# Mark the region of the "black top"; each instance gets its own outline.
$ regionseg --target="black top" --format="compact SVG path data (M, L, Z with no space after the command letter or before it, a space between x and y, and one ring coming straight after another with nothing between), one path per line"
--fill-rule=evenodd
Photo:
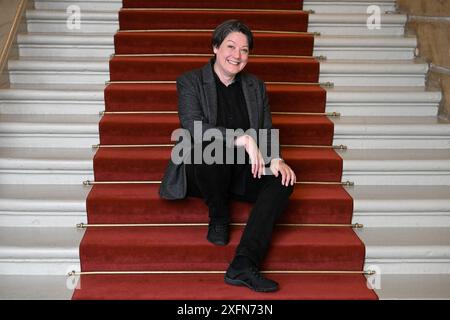
M217 114L217 121L216 125L231 129L242 129L245 131L250 128L249 118L245 99L240 78L240 74L236 75L234 82L228 86L224 85L214 71L214 75L216 82L218 107Z
M227 86L223 84L214 70L214 66L215 58L212 61L213 72L216 84L217 92L217 120L216 125L224 127L228 129L242 129L244 132L250 128L250 123L244 94L242 89L241 76L239 72L235 77L234 82ZM250 175L249 160L248 154L244 150L245 156L245 164L238 164L233 166L232 180L231 189L233 193L241 195L245 193L247 176ZM237 146L234 149L234 163L237 163Z

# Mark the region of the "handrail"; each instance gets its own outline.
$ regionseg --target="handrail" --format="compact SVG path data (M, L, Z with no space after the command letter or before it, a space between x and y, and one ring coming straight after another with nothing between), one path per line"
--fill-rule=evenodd
M449 76L450 76L450 68L449 68L442 66L436 65L432 63L430 65L431 71L441 74L443 74Z
M427 22L440 22L449 23L450 21L450 17L444 16L434 16L416 15L409 15L408 17L410 21Z
M2 73L7 63L10 51L14 40L20 25L21 19L27 7L28 0L20 0L10 29L8 34L4 45L1 49L0 56L0 74Z

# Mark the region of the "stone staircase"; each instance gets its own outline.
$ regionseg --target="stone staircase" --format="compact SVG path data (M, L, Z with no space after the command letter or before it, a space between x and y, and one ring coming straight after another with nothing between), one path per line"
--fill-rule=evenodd
M356 185L347 189L354 199L354 223L363 223L365 227L357 232L366 245L366 268L376 266L381 273L381 286L376 293L383 299L433 298L450 299L450 123L439 119L437 113L442 94L424 89L429 65L415 57L417 38L404 36L406 16L395 12L395 0L361 0L335 1L307 0L304 9L316 11L310 17L310 31L322 33L316 36L315 55L328 57L321 64L320 82L333 82L336 86L327 89L327 112L339 112L342 116L329 118L335 123L335 145L346 145L349 149L337 151L344 160L343 181L353 181ZM19 59L8 61L11 87L0 91L0 263L0 299L71 298L72 286L65 275L72 270L79 270L78 246L84 232L76 228L77 223L86 222L85 201L90 188L82 185L82 180L93 180L92 159L96 151L91 146L99 143L98 132L99 112L104 109L103 94L104 82L109 80L108 61L113 49L113 36L118 28L117 11L121 6L120 0L35 0L35 10L26 11L28 33L18 35ZM373 4L379 5L382 13L382 29L370 31L366 25L366 7ZM78 4L82 10L81 30L66 29L67 5Z

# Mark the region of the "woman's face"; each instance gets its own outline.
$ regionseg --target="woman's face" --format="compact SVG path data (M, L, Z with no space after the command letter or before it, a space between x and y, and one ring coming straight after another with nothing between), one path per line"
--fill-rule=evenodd
M222 74L229 77L234 77L238 73L243 70L248 61L249 49L247 37L243 33L237 32L232 32L227 36L218 48L214 47L213 46L213 50L216 55L216 60L215 64L219 69Z

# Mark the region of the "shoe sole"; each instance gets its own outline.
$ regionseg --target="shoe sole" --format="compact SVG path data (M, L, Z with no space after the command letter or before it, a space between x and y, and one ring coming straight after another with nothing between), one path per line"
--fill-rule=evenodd
M215 245L220 246L225 246L230 242L214 242L208 239L207 239L209 242Z
M278 290L280 288L276 287L265 289L258 289L251 286L247 283L245 281L233 279L226 277L224 279L226 283L231 285L238 286L245 286L251 289L256 292L274 292Z

